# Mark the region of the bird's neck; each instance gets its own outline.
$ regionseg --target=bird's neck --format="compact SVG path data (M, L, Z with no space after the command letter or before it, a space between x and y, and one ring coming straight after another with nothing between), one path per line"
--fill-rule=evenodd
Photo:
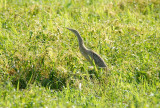
M88 50L87 49L83 43L79 43L79 47L80 51L84 52L84 51Z
M84 44L82 37L78 34L75 36L77 36L79 44L79 48L83 50L87 50L87 49Z
M76 35L78 39L79 45L83 44L83 40L79 33L77 34Z

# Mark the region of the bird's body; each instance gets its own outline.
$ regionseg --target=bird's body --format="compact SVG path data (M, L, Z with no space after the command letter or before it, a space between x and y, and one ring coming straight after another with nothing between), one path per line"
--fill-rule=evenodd
M83 40L79 33L77 33L79 32L73 29L67 28L67 29L71 31L77 36L79 44L79 48L82 55L93 65L95 64L96 65L103 68L107 68L107 66L102 58L96 53L91 50L86 48L83 42Z

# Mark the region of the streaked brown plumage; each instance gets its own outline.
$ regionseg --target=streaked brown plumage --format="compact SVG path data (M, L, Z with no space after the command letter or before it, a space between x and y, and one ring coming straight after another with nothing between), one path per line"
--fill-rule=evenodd
M107 68L107 66L102 58L96 53L91 50L86 48L83 42L83 40L79 33L77 33L79 32L75 30L70 28L66 28L71 31L77 36L79 44L79 47L80 51L85 58L93 65L95 64L96 65L102 68Z

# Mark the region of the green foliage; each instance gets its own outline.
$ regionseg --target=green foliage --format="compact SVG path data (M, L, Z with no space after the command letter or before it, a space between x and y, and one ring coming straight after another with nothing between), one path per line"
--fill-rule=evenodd
M147 107L160 107L160 31L160 0L75 0L1 0L0 3L0 92L0 107L73 107ZM109 71L107 73L102 69L89 69L90 65L79 52L77 38L64 27L74 28L79 31L84 40L86 47L91 49L100 54L108 66Z

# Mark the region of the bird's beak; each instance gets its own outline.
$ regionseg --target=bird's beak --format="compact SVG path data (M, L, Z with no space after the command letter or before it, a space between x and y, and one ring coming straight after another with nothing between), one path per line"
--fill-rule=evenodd
M66 27L67 29L74 33L73 29Z
M66 27L66 29L71 30L70 28Z

